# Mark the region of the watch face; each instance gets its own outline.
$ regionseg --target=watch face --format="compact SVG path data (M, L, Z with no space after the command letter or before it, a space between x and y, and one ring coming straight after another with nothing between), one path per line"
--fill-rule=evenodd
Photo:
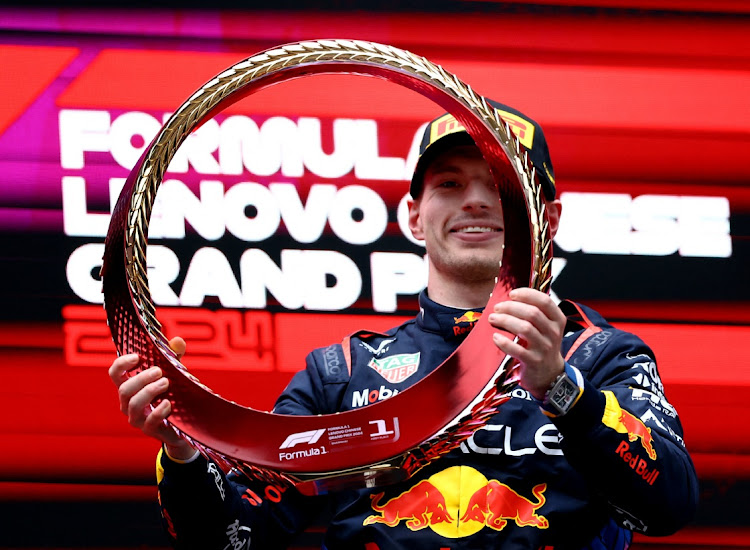
M548 395L548 402L561 414L565 414L572 405L580 392L578 385L565 374L559 378L555 385L550 391Z

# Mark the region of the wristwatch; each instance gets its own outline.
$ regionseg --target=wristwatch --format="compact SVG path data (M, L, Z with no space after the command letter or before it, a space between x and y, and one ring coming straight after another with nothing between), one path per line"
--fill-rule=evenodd
M565 415L573 407L580 397L583 392L583 378L579 370L565 362L565 369L554 381L545 395L541 408L546 415L552 417L557 417Z

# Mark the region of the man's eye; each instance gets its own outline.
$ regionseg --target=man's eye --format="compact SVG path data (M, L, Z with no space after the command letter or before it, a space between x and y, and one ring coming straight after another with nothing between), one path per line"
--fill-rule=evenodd
M439 186L445 188L450 188L457 187L458 185L457 181L452 180L448 180L443 182Z

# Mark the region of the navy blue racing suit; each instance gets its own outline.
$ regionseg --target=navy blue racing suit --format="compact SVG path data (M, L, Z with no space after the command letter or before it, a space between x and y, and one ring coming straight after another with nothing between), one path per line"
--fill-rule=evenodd
M308 497L232 473L228 475L201 455L187 463L177 463L161 451L156 463L163 520L174 546L179 549L253 549L283 548L323 511L329 510L324 545L327 550L432 550L480 548L577 549L626 549L634 531L656 536L674 533L691 519L697 506L697 475L684 443L680 420L665 396L652 351L637 336L611 327L596 311L571 302L560 303L568 319L561 351L567 363L584 374L584 392L570 411L560 418L544 415L537 401L520 386L489 422L451 452L426 466L410 479L393 485ZM467 311L438 305L422 293L417 317L383 334L355 333L344 342L310 352L305 370L296 374L273 409L280 414L331 414L364 406L403 391L439 366L466 336L482 310ZM414 410L414 414L429 415L430 410ZM433 407L441 407L438 395Z

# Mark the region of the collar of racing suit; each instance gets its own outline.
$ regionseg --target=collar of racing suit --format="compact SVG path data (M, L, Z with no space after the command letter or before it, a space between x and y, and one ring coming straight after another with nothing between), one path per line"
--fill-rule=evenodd
M417 324L423 330L441 335L447 340L463 340L476 323L485 308L463 309L446 306L436 303L428 297L426 289L419 296L420 312L417 316Z

